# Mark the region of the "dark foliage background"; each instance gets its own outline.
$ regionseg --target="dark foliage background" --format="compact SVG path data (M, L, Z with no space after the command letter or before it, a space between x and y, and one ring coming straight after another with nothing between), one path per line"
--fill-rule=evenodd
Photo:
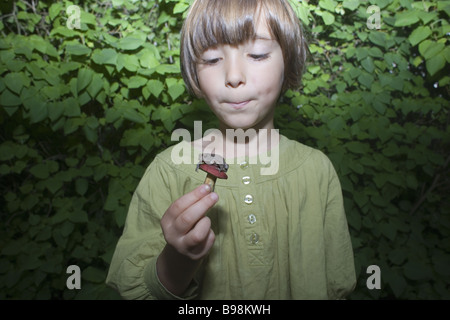
M0 1L0 222L0 299L111 299L119 296L104 284L110 260L123 226L131 196L146 167L156 154L174 143L171 139L172 130L181 127L193 130L193 120L202 120L204 131L216 123L206 104L187 95L179 71L179 31L190 0L37 1ZM449 67L450 1L374 0L329 0L292 2L308 34L312 54L301 90L287 92L277 110L276 123L282 134L324 151L334 163L341 180L355 254L358 284L350 299L446 299L450 298L449 112ZM66 289L66 267L78 264L82 272L82 290ZM368 290L366 268L377 264L381 270L381 290ZM375 4L380 12L380 28L370 29L376 21L368 8ZM77 27L76 10L71 5L78 5L81 23Z

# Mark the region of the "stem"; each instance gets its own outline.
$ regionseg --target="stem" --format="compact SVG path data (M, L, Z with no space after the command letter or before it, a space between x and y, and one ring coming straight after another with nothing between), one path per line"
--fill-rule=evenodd
M171 51L171 43L169 37L169 33L167 33L166 39L168 46L168 50ZM173 64L173 59L171 54L169 57L169 60L170 64ZM167 28L169 28L168 24L166 21L165 26Z
M215 182L217 178L213 175L209 173L207 173L207 175L205 179L204 184L206 184L210 185L211 189L211 192L213 192L215 187Z
M419 209L422 204L426 199L429 194L434 190L437 185L439 185L438 182L440 178L442 173L438 173L434 178L431 185L425 193L422 192L422 196L421 197L414 206L412 210L410 211L410 215L413 215ZM443 169L445 169L450 162L450 155L446 160L445 164L443 165Z

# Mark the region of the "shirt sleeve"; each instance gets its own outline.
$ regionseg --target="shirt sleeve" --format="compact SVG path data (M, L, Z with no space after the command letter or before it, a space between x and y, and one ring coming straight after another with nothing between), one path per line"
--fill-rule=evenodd
M353 250L346 217L343 203L343 199L341 187L337 174L330 160L326 158L326 164L329 179L324 226L324 236L325 236L327 284L328 297L331 299L343 299L354 290L356 283L356 279Z
M160 219L173 201L173 190L169 187L176 182L176 175L172 173L168 165L156 157L147 169L136 190L131 200L123 233L119 240L111 262L106 284L117 290L124 299L192 299L197 296L198 284L194 279L183 296L175 296L163 287L157 276L156 263L158 257L166 243L160 225Z

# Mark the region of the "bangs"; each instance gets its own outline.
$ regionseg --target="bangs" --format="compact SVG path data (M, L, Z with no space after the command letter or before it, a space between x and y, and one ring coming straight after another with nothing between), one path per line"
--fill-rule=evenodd
M287 0L195 0L183 25L181 33L181 45L180 56L181 72L188 90L199 98L201 94L196 67L201 61L202 54L208 49L223 45L236 46L256 39L256 27L259 19L264 19L272 39L278 42L282 50L285 66L285 81L283 85L283 90L296 87L300 82L303 72L308 49L299 20Z
M255 38L256 34L255 30L256 20L259 16L260 6L257 0L238 1L222 0L211 0L209 1L204 1L205 10L197 10L197 14L191 17L193 24L187 35L190 39L190 51L195 62L198 62L202 53L209 48L219 45L238 45Z

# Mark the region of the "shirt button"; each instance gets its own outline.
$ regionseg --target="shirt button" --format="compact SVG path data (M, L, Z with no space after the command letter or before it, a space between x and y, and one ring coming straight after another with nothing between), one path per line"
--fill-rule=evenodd
M246 195L244 198L244 202L247 204L252 204L253 202L253 196L251 195Z
M245 186L246 185L250 184L251 180L252 179L248 176L246 176L242 178L242 182Z
M254 214L250 214L248 217L248 220L250 224L254 224L256 221L256 216Z
M250 166L249 165L247 161L243 161L240 165L241 169L246 169Z
M259 239L259 235L256 233L252 233L250 237L250 240L251 244L255 244L254 245L258 243L260 238Z

